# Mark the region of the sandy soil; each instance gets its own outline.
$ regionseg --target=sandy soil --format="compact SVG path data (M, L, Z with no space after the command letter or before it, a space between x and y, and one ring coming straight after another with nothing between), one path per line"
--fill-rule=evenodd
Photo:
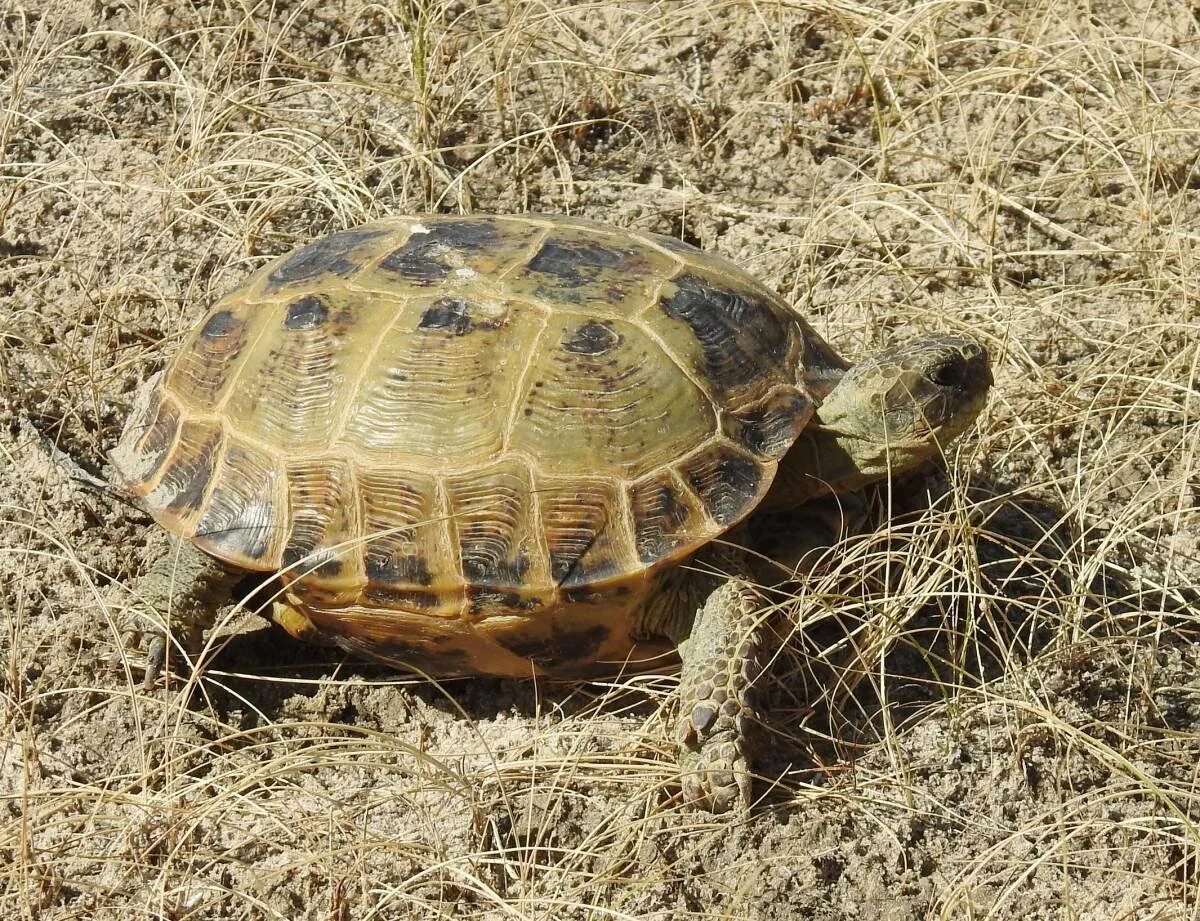
M1180 919L1197 917L1197 766L1200 762L1199 548L1200 24L1189 4L1145 0L813 3L244 2L7 0L0 16L0 714L0 910L5 918L871 918ZM762 799L750 817L714 819L681 806L671 737L675 679L671 674L592 683L426 682L295 643L250 610L233 611L216 633L200 675L147 695L120 638L138 619L137 578L163 543L139 512L84 486L58 454L100 478L137 383L160 366L205 307L257 265L311 237L386 213L421 211L562 211L673 235L733 258L783 294L852 359L924 330L974 334L995 356L997 388L986 415L945 464L899 489L875 532L836 548L793 603L768 677Z

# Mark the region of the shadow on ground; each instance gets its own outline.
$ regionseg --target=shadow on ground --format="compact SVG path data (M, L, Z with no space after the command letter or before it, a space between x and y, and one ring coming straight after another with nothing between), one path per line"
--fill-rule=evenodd
M945 479L934 475L923 478L922 489L893 495L888 529L871 537L863 568L844 590L844 603L814 618L801 597L778 626L778 653L764 683L761 776L785 780L766 801L782 805L793 782L820 783L849 769L857 758L874 749L892 726L909 730L964 692L1023 668L1047 647L1058 648L1084 633L1094 639L1148 635L1168 624L1178 628L1159 637L1160 644L1193 641L1197 600L1195 591L1135 580L1120 558L1098 563L1095 545L1103 535L1082 535L1060 506L1020 495L1004 484L977 480L969 486L970 527L945 531L939 541L959 543L949 554L930 554L928 521L950 511ZM530 719L551 709L566 717L597 709L596 699L612 693L611 686L565 681L531 682L482 677L431 682L294 639L265 618L245 616L240 631L224 640L208 667L215 677L204 682L217 718L245 725L288 720L301 696L315 701L335 682L341 690L335 703L325 698L322 716L332 722L357 725L372 708L355 705L356 690L385 686L410 703L458 718L486 721L503 714ZM647 717L660 705L655 695L635 687L600 706ZM912 591L913 566L944 568L963 562L962 571L930 581L924 597ZM892 600L905 593L914 600L898 621ZM376 730L408 732L412 725L389 725L372 712ZM926 549L912 553L916 540Z

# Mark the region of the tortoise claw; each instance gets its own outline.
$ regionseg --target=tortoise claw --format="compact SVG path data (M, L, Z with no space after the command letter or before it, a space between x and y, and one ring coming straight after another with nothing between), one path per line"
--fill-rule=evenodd
M122 649L114 652L109 661L110 666L117 671L128 667L134 671L143 670L142 689L148 693L155 690L166 669L168 652L172 638L162 629L145 630L132 629L124 633L122 640ZM190 655L200 652L202 634L184 631L184 648ZM177 661L184 657L176 655Z
M157 632L153 634L147 649L147 660L143 682L143 691L150 692L154 690L161 675L165 664L168 645L168 640L165 633Z
M752 778L749 762L740 740L730 738L720 742L709 740L708 744L683 751L680 757L684 800L690 805L716 814L748 810L752 801Z
M119 649L113 652L108 661L109 667L116 671L123 671L128 667L134 671L143 670L142 689L148 692L154 689L164 669L169 639L162 630L143 631L134 627L123 632ZM141 654L144 649L144 661Z

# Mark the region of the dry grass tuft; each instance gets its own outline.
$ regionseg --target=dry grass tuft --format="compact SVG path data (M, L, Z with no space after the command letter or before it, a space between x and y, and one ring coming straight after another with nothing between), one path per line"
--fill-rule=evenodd
M1200 64L1192 9L1166 0L1034 2L481 3L439 0L159 3L17 0L0 11L0 446L0 913L11 918L802 918L1184 919L1197 917L1197 832L1200 420ZM994 354L998 383L986 417L937 472L874 497L876 528L832 549L796 593L775 597L784 616L767 689L760 805L750 819L716 819L681 808L671 728L675 680L669 674L537 687L487 680L437 685L287 643L243 610L217 631L200 677L149 696L133 671L114 670L138 575L155 549L142 518L64 474L56 450L98 475L137 383L169 354L205 304L295 242L385 213L428 210L566 211L675 235L736 259L786 295L852 358L922 330L976 335Z

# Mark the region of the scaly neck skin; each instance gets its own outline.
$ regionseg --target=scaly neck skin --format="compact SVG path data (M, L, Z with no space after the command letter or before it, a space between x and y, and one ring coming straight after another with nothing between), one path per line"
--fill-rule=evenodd
M794 508L812 499L850 492L916 467L938 453L938 441L923 418L922 408L907 396L899 400L884 387L864 387L855 376L847 376L827 397L779 465L776 478L765 501L777 509ZM955 436L962 425L976 413L964 413L943 431L949 437ZM907 395L912 390L907 386L901 390Z
M863 471L846 445L847 440L817 424L810 424L780 462L776 477L761 506L766 510L779 511L795 508L814 498L856 490L882 477L878 474Z

